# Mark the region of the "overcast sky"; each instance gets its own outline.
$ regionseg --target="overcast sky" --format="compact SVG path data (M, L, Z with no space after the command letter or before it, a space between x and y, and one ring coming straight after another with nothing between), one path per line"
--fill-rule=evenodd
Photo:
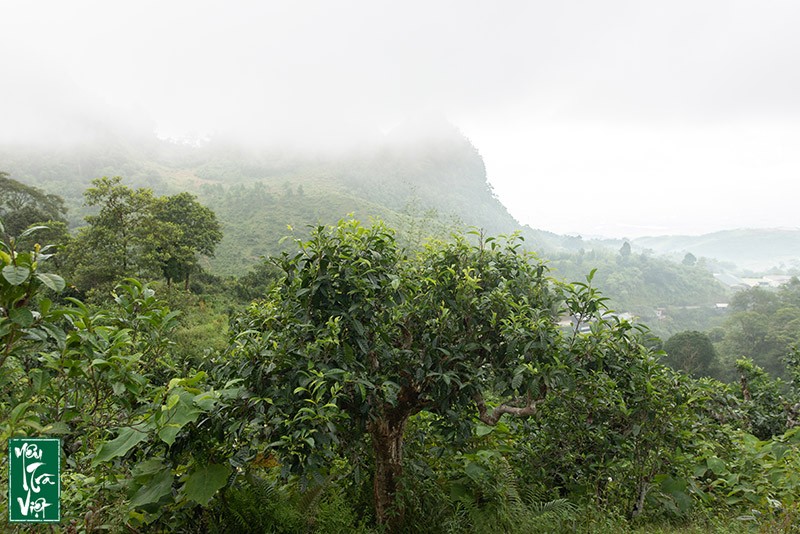
M265 142L285 139L344 144L365 132L384 130L421 111L440 111L472 140L485 159L490 182L516 219L531 226L562 233L632 237L668 233L699 233L736 227L800 227L800 1L672 1L343 1L219 2L197 1L1 1L0 8L0 142L68 136L74 139L96 122L112 120L165 136L193 134L232 135Z

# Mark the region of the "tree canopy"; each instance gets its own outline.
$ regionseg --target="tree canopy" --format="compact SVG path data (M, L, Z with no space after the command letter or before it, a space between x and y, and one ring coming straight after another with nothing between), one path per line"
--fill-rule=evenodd
M684 331L676 334L669 338L664 345L664 349L667 355L664 361L675 369L683 371L696 377L704 377L716 376L718 364L716 350L707 334L696 331Z
M272 423L286 471L307 474L323 471L337 455L356 449L372 457L374 502L378 521L391 525L402 520L402 510L394 503L403 469L404 434L410 417L425 411L456 440L468 438L478 422L493 427L506 415L526 418L536 415L553 390L560 391L578 379L573 370L585 366L586 395L597 395L596 373L639 373L625 381L649 380L653 375L653 361L629 333L627 323L598 323L598 333L587 337L558 326L559 315L569 313L587 325L597 321L605 308L590 285L563 286L550 278L545 265L513 239L480 238L474 245L461 235L448 242L432 242L413 255L401 250L389 229L379 223L367 228L350 219L332 228L317 227L294 255L285 254L278 263L285 276L264 299L254 303L235 328L237 368L257 397L271 399L264 419ZM640 385L631 387L643 417L652 417L651 401ZM628 361L620 368L610 362Z
M57 195L46 193L38 188L24 184L10 178L8 174L0 171L0 215L8 235L18 236L26 229L34 224L54 221L65 223L66 208L63 199Z
M594 270L582 282L569 284L551 280L546 266L512 239L455 236L448 242L432 242L413 253L403 250L387 227L379 223L367 228L352 220L313 230L311 238L275 262L280 274L266 270L254 277L267 292L234 318L230 339L203 353L181 349L183 339L199 331L158 299L154 287L128 278L114 288L111 300L89 303L56 294L67 285L49 264L51 247L20 248L16 237L0 242L0 436L56 435L61 439L66 467L62 505L69 517L83 517L85 531L101 528L157 531L410 532L570 532L595 526L594 517L620 532L658 520L725 520L744 513L759 517L764 531L796 523L800 464L800 359L792 349L787 360L792 383L775 380L751 360L739 359L737 384L694 378L663 366L638 326L610 313L593 284ZM778 311L797 297L789 286L774 299L758 293L744 295L739 305ZM204 314L199 295L169 292L185 314ZM205 325L221 336L223 328Z
M142 188L133 189L123 184L121 177L102 178L91 181L93 186L84 192L86 206L99 208L98 213L86 217L88 226L80 229L70 251L78 284L86 288L112 284L127 276L156 277L162 274L169 284L175 279L184 281L187 288L191 273L198 268L197 258L199 254L212 255L222 236L220 227L212 210L200 204L193 195L184 192L173 196L156 197L150 189ZM85 253L88 244L91 255Z
M257 358L250 384L259 395L272 398L271 418L279 429L292 469L303 470L320 466L340 448L371 446L375 460L374 491L377 517L387 522L402 467L403 434L409 417L424 410L438 414L443 420L462 427L471 421L470 411L486 424L495 425L503 414L532 415L548 390L551 369L557 361L557 295L540 262L519 248L519 243L491 241L472 246L463 238L427 246L418 256L408 256L398 248L392 232L380 223L367 229L351 219L330 230L319 227L296 255L285 255L280 263L286 278L264 300L251 306L247 324L241 326L247 355ZM488 406L491 398L500 401L493 407Z
M177 228L179 232L170 234L173 239L168 239L166 244L159 247L162 272L169 284L173 280L183 280L187 290L191 272L197 268L198 255L213 256L215 248L222 238L220 225L211 209L199 203L194 196L186 191L175 195L160 198L154 207L154 216L158 221L170 224Z
M721 330L722 338L716 346L722 360L730 367L740 358L749 358L773 376L787 377L785 360L796 347L800 347L800 282L796 278L775 290L756 287L737 293L731 301L728 315Z

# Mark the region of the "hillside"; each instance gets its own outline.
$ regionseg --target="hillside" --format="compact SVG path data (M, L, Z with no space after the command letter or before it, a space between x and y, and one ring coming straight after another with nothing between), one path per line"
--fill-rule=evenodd
M205 259L204 268L219 276L242 276L264 256L273 255L293 245L285 236L307 237L310 225L330 224L351 214L364 222L378 217L397 230L399 242L412 246L433 235L445 236L454 230L477 226L491 235L519 231L525 239L525 247L548 259L554 276L571 281L582 280L590 270L598 268L595 284L610 298L613 309L637 316L662 337L684 329L707 329L716 318L714 303L727 301L726 290L702 267L689 269L680 265L683 254L674 257L678 262L666 261L650 253L634 255L625 261L619 256L619 241L590 241L520 226L493 193L480 151L451 124L431 118L407 122L384 136L378 136L349 151L300 151L277 147L255 148L220 140L199 147L145 138L133 139L112 135L103 143L60 150L0 148L0 167L14 178L65 197L72 227L81 226L88 211L81 195L95 177L121 175L127 185L152 188L157 195L190 191L217 214L224 236L213 258ZM637 247L655 248L656 244L636 242Z
M618 254L620 243L609 241L590 241L520 226L493 193L482 158L477 148L449 123L430 118L405 123L387 135L377 137L350 151L300 151L277 147L255 148L220 140L199 147L149 138L110 135L103 143L59 149L0 147L0 170L8 171L11 177L65 197L69 210L68 217L72 228L80 226L88 212L81 195L95 177L120 175L128 186L151 188L158 195L189 191L214 210L222 226L223 240L217 247L215 257L206 259L204 267L215 275L242 276L264 256L274 255L292 245L284 236L306 237L311 225L330 224L351 214L364 222L377 217L398 230L398 241L411 246L432 235L447 236L452 230L478 226L491 235L519 231L525 239L525 247L550 260L553 275L568 280L582 280L591 269L598 268L595 284L610 297L614 309L636 315L663 337L685 328L709 328L713 303L726 301L725 291L704 268L687 269L649 254L637 254L623 262Z
M644 237L633 240L633 245L642 249L649 249L658 254L669 255L679 260L687 253L691 253L697 257L706 257L732 263L741 269L747 269L755 271L762 271L777 267L785 269L800 267L800 228L783 228L781 229L743 229L723 231L697 236L672 236Z
M122 175L128 185L150 187L159 195L187 190L198 195L201 201L214 209L223 224L224 239L210 265L219 274L241 274L260 257L280 250L279 240L288 233L287 225L302 233L308 225L329 224L353 212L359 219L381 218L413 238L448 232L449 228L471 226L482 228L489 234L523 232L528 246L539 251L578 250L580 241L521 226L493 194L481 156L468 139L446 122L429 119L407 122L385 136L378 136L358 149L342 152L300 151L283 148L247 148L239 144L216 141L200 147L149 139L111 136L101 144L56 149L0 147L0 167L16 179L65 197L72 227L80 226L87 211L82 205L82 193L94 177Z

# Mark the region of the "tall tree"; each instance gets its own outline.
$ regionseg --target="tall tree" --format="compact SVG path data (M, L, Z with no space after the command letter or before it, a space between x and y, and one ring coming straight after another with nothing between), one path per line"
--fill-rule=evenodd
M159 249L178 239L181 230L175 225L158 219L155 215L156 198L150 189L143 188L133 189L122 184L121 177L103 177L92 181L92 187L84 192L86 206L99 206L99 213L86 217L88 226L81 229L71 247L70 254L76 266L76 279L85 288L114 283L125 276L154 276L161 271ZM88 249L92 255L85 254Z
M38 223L45 223L51 221L65 223L66 210L63 199L57 195L46 193L40 189L9 178L7 173L0 171L0 219L4 221L5 230L9 235L18 236L27 228Z
M322 467L335 454L352 448L372 449L374 502L377 520L393 529L402 523L402 511L396 506L395 497L402 472L404 431L409 417L424 410L434 413L453 428L468 431L475 419L494 426L503 415L531 416L545 397L558 364L557 342L561 335L555 320L559 295L542 264L513 242L503 243L489 239L478 246L471 246L463 238L427 246L419 255L407 256L398 248L392 232L379 223L368 229L351 220L330 229L318 228L295 256L285 256L279 263L286 276L262 302L253 304L238 329L241 362L253 362L256 368L244 373L257 397L272 399L267 418L273 424L288 469L302 472Z
M183 192L172 196L160 198L155 207L155 216L159 221L173 225L180 232L173 234L174 239L163 245L160 250L162 259L161 264L162 272L169 285L174 280L182 280L187 290L191 273L197 269L198 255L213 256L215 247L222 239L221 228L214 212L209 208L199 203L194 195L187 192Z
M114 283L127 276L156 277L162 274L169 284L174 280L182 280L188 288L190 274L198 268L198 254L213 255L214 249L222 237L220 226L213 211L199 203L193 195L185 192L166 197L156 197L150 189L144 188L133 189L123 184L121 177L103 178L92 181L93 186L84 192L86 205L99 207L98 214L85 217L89 226L81 229L70 250L78 282L87 288ZM86 254L87 248L92 251L91 255Z
M783 359L790 354L793 347L800 346L800 283L791 282L776 290L772 290L756 287L737 293L731 301L730 312L724 323L724 337L717 347L723 361L732 366L735 361L742 357L751 359L771 375L788 378Z
M677 370L681 370L697 378L713 376L717 371L717 354L713 344L707 334L696 331L686 331L675 334L668 339L664 346L666 354L665 363Z
M619 252L620 256L625 260L629 259L630 258L632 253L632 249L629 241L624 241L622 246L620 247Z

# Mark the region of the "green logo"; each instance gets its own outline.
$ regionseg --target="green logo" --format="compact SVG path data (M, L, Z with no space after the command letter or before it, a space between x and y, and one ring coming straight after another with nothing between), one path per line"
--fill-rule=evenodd
M21 438L9 439L9 522L60 522L60 439Z

